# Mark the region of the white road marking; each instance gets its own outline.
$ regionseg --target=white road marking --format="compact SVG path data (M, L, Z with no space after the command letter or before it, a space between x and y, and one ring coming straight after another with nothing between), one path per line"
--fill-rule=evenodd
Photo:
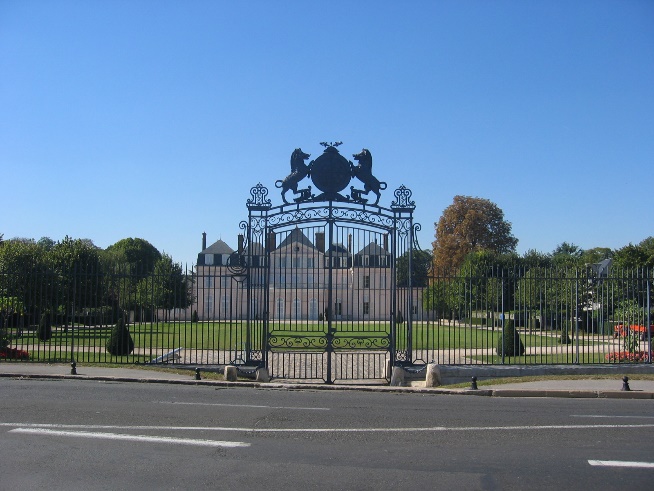
M354 433L377 432L381 433L388 432L437 432L452 431L469 432L492 431L514 431L518 430L527 431L557 430L576 429L582 430L587 429L635 429L654 428L654 424L610 424L600 425L596 424L588 425L532 425L500 426L446 427L441 426L433 427L403 427L363 428L261 428L235 427L175 426L155 426L135 425L131 426L113 425L85 425L63 424L31 423L0 423L0 426L11 427L34 428L67 429L104 430L164 430L187 431L214 431L256 433Z
M184 405L211 406L228 407L251 408L273 409L294 410L305 410L328 411L330 410L330 408L318 407L292 407L278 406L256 405L243 405L235 404L213 403L201 403L187 402L165 401L152 401L159 404Z
M69 431L55 430L43 428L24 428L20 427L9 431L9 433L14 433L29 434L43 436L57 436L99 439L154 443L179 444L183 445L202 446L230 448L241 447L249 447L250 443L241 442L221 441L168 437L157 436L135 435L97 432L79 431Z
M588 463L592 466L622 467L635 468L654 468L654 462L641 462L619 461L593 460L588 460Z
M586 418L612 418L621 419L619 418L626 419L654 419L654 416L636 415L571 415L571 417Z

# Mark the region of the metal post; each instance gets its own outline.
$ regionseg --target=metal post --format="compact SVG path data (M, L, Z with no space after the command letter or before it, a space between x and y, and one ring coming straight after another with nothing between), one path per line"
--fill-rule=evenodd
M328 256L328 276L327 323L326 346L327 359L326 374L326 384L333 384L332 371L332 364L333 342L334 335L333 320L334 305L333 304L334 299L333 294L333 250ZM333 214L333 202L329 200L328 212L328 241L325 249L329 252L333 242L334 223Z
M575 272L575 325L575 364L579 364L579 334L578 330L579 322L579 306L578 289L579 283L578 268Z
M501 286L501 331L500 336L501 334L501 340L500 344L502 348L501 357L501 362L503 365L505 361L504 342L505 320L505 309L504 290L505 286L504 277L504 269L502 269Z
M652 336L651 327L652 323L651 314L650 298L651 290L651 283L648 277L646 286L647 298L647 320L646 324L647 340L647 362L652 364Z

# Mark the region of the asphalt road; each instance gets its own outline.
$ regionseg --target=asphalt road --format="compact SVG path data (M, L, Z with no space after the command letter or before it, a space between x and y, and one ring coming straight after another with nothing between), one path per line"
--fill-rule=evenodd
M384 489L405 485L417 489L651 489L654 478L654 405L651 400L512 398L469 397L423 394L263 389L66 380L33 380L0 378L0 489L259 489Z

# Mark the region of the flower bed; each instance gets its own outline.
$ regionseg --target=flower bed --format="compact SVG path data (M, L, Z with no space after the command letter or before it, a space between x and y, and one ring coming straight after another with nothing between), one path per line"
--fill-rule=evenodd
M29 360L29 354L27 351L14 348L10 348L0 348L0 359L8 359Z
M606 360L610 362L619 363L633 363L644 362L648 361L648 357L654 357L654 352L648 354L646 351L642 351L632 352L623 351L621 352L616 352L610 353L606 355Z

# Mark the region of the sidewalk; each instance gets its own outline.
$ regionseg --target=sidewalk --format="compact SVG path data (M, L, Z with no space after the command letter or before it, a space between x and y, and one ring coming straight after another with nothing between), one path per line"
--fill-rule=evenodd
M410 387L390 387L386 385L332 385L309 383L298 383L276 380L266 384L252 381L232 382L213 380L196 380L195 370L188 370L188 375L135 366L120 368L77 365L75 374L71 374L71 366L66 364L23 363L17 362L0 362L0 377L13 378L34 378L104 380L147 383L162 383L214 385L252 387L325 389L379 391L393 391L504 397L564 397L587 398L623 398L654 399L654 380L640 380L629 377L628 385L631 391L622 391L623 381L621 376L608 379L574 379L558 378L554 380L548 380L489 385L481 385L478 390L468 389L426 388L419 383L415 383Z

